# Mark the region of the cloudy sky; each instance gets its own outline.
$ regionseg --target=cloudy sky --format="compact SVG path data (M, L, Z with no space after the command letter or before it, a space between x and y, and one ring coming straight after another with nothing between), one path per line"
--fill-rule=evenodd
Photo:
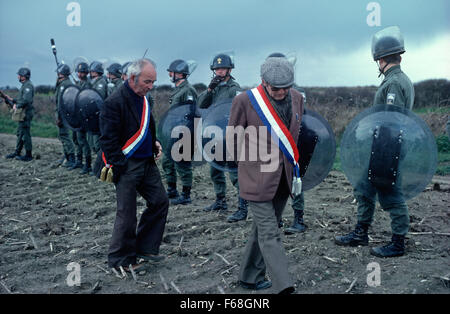
M265 57L275 51L297 55L296 82L301 86L339 86L378 85L377 68L371 57L371 39L373 34L387 26L398 25L403 33L407 52L403 57L402 66L413 82L434 78L450 79L450 0L347 0L343 1L325 0L280 0L276 1L260 0L150 0L146 1L130 0L126 1L110 0L0 0L0 86L19 86L16 73L19 67L30 66L32 73L32 81L36 84L55 84L55 62L50 46L50 38L55 39L59 59L72 66L74 59L81 56L91 61L116 62L122 63L141 57L148 47L147 55L158 64L158 84L168 84L167 66L175 59L195 60L199 65L190 78L191 83L208 83L211 78L209 63L214 54L224 51L233 51L236 67L232 74L242 86L251 86L259 83L259 68Z

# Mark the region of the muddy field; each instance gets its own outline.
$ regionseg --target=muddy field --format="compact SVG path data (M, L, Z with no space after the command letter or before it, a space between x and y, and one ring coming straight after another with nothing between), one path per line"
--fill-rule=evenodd
M237 194L229 181L227 198L229 209L227 213L204 213L201 209L213 201L214 195L207 165L195 169L192 196L194 200L191 205L170 206L161 253L167 256L165 261L148 265L147 270L137 274L137 281L129 274L127 278L120 278L107 267L106 257L114 221L116 204L113 184L100 183L95 177L81 176L77 171L68 171L63 167L54 168L53 163L61 157L61 145L57 140L33 138L35 160L28 163L5 159L5 155L13 151L15 146L15 136L0 134L0 293L85 293L149 293L156 294L250 293L237 285L239 263L251 225L251 213L246 221L230 224L225 218L237 208ZM342 173L332 171L322 184L305 193L305 221L308 227L307 233L282 237L289 261L289 270L293 277L298 293L312 294L375 293L389 294L396 293L429 293L448 294L450 290L446 279L450 274L450 177L436 177L424 192L408 202L411 219L411 230L407 242L407 255L392 259L382 259L369 255L370 248L390 239L390 217L378 208L371 231L369 247L347 248L335 246L333 236L349 232L354 227L356 207L352 195L352 188ZM80 264L81 286L68 286L67 279L72 270L68 265L73 262ZM380 265L380 286L373 287L374 268L367 267L372 261ZM293 214L289 201L284 213L283 221L286 227L292 222ZM140 198L138 211L142 212L145 202Z

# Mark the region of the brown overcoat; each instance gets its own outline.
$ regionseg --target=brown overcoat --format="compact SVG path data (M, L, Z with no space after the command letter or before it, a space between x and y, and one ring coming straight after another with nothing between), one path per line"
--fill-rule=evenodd
M249 136L240 144L247 154L245 160L238 160L238 176L240 196L246 200L258 202L262 202L271 201L275 195L281 178L283 168L284 166L290 193L292 188L293 166L278 146L274 143L269 131L266 129L260 129L264 124L255 110L246 92L243 92L234 98L230 114L228 126L231 127L242 126L246 131L249 126L256 127L258 137ZM299 131L303 110L303 97L299 92L291 88L290 90L292 102L292 115L289 130L296 144L298 140ZM261 158L260 150L261 144L257 142L264 143L260 139L261 136L267 139L268 150L265 148L261 148L263 151L270 152L270 146L278 150L278 159L267 160L267 158ZM258 146L258 151L257 158L249 159L249 153L250 149L254 150ZM235 150L240 143L236 139ZM273 171L267 171L267 167L272 163L270 167ZM298 153L302 154L300 148Z

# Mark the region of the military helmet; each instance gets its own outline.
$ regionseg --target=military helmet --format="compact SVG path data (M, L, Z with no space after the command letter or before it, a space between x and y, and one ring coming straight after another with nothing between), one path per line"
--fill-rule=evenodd
M277 52L270 54L267 58L273 57L277 57L286 58L286 56L282 53Z
M104 73L103 66L100 62L96 61L93 61L90 66L89 69L90 72L95 72L101 74L103 74Z
M71 74L71 71L69 66L65 64L60 64L57 69L57 73L61 75L68 76Z
M189 75L189 68L188 64L184 60L178 59L177 59L170 64L167 70L169 72L179 73Z
M84 73L88 73L89 71L89 66L88 64L84 62L81 62L77 65L76 70L77 68L77 72Z
M117 77L121 77L122 73L122 66L118 63L112 63L107 69L108 73L109 73L116 76Z
M233 61L229 55L223 54L219 54L215 56L210 66L210 69L213 70L220 68L227 68L232 69L234 68L234 64Z
M404 44L404 40L399 28L398 26L393 26L384 29L378 32L373 36L372 43L372 54L375 61L387 56L395 54L401 54L405 52Z
M18 75L23 76L29 79L31 75L30 69L23 67L24 68L20 68L17 73Z

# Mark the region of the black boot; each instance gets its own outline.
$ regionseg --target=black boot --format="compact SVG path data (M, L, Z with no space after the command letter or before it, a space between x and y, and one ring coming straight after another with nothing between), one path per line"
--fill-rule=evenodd
M359 245L366 246L368 245L368 229L369 225L365 225L361 224L358 223L355 228L355 230L348 234L343 236L339 236L335 237L335 243L339 245L346 246L350 246L354 247Z
M291 234L304 232L305 231L307 227L304 223L303 216L303 210L294 210L294 218L293 225L285 230L285 234L289 235Z
M77 154L77 158L73 165L67 168L70 170L78 169L82 169L83 168L82 159L82 154Z
M32 152L31 150L27 150L25 155L23 156L16 156L17 161L18 160L27 162L32 160Z
M14 152L5 156L7 157L5 158L9 159L16 158L14 157L20 156L20 152L14 151L16 152Z
M390 243L384 246L372 248L370 252L372 256L373 255L379 257L395 257L404 255L405 251L405 245L404 241L405 237L406 236L393 234L392 239Z
M92 172L92 166L91 168L92 159L90 153L86 154L85 163L82 169L81 173L82 175L91 174Z
M214 210L214 211L219 210L227 210L227 205L225 196L220 196L222 197L216 197L216 201L214 203L207 207L203 209L203 210L208 212Z
M64 164L64 168L65 167L69 169L74 166L75 162L75 158L74 154L67 154L66 158L67 160L68 161Z
M167 192L166 192L169 199L175 199L179 197L179 194L176 188L176 183L168 183L168 185Z
M18 147L17 145L15 152L7 155L6 157L7 159L11 159L21 155L22 147L23 149L23 143L22 145L19 141Z
M236 222L241 220L245 220L247 218L248 210L248 201L243 199L240 197L239 196L239 201L238 210L227 218L227 221L231 223Z
M178 205L182 204L183 205L190 204L192 201L190 197L191 186L183 186L183 189L181 195L177 198L171 201L171 204L174 205Z

